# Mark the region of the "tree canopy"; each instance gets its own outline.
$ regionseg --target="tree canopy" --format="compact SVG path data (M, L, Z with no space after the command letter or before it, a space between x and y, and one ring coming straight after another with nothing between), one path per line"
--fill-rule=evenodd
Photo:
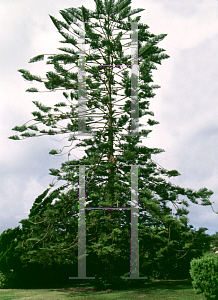
M166 36L166 34L155 35L149 32L149 26L140 22L141 15L132 20L131 16L144 10L140 8L132 10L130 6L131 0L105 1L95 0L96 8L94 12L83 7L61 10L62 21L50 16L51 20L63 38L62 43L70 46L58 48L61 53L50 55L41 54L29 60L30 63L47 60L46 64L53 65L55 71L48 71L45 79L24 69L19 70L23 78L31 82L43 83L46 90L52 93L59 92L63 94L63 100L49 107L37 101L33 101L38 110L33 112L33 119L21 126L16 126L12 129L20 134L9 137L16 140L45 135L60 135L68 140L68 144L62 149L52 149L50 155L59 155L67 148L67 154L76 148L85 147L85 155L80 160L69 160L63 163L59 169L49 169L54 180L48 189L35 199L28 218L20 221L22 225L22 233L15 249L20 250L22 264L35 263L46 265L57 264L75 266L77 262L78 230L78 165L86 165L86 203L94 207L125 207L130 205L131 177L131 165L138 165L138 178L139 212L138 221L140 253L140 267L144 273L153 274L149 266L153 264L160 274L161 262L168 260L185 261L187 252L193 255L202 254L204 242L197 239L198 234L207 239L203 229L197 232L187 227L187 219L189 202L202 205L212 205L210 198L213 192L204 187L196 191L174 185L165 179L181 175L175 170L167 170L154 161L151 156L165 151L161 149L137 145L152 132L151 127L160 123L153 119L154 113L149 110L150 102L155 95L154 90L160 87L153 84L152 73L163 60L169 58L164 49L157 46ZM101 211L91 210L86 213L86 236L88 272L89 277L106 271L111 275L127 273L129 269L130 216L128 211ZM129 55L123 53L130 48L134 33L131 29L131 22L137 23L138 53L138 85L135 92L132 85L135 76L131 73L134 63ZM82 93L80 72L82 52L85 56L85 86L87 111L81 113L79 100ZM139 128L147 125L147 128L134 133L133 128L133 94L137 96L138 120L143 116L147 117L146 124L137 123ZM82 135L78 127L86 116L86 133L92 136L82 140L77 137ZM89 50L84 52L77 39L85 35L85 45L89 45ZM38 87L27 88L27 92L39 92ZM176 210L175 215L169 206L170 202ZM55 184L63 182L60 186L55 188ZM81 142L73 145L76 140ZM77 72L72 71L77 66ZM124 100L125 104L118 104ZM114 79L117 75L120 80Z

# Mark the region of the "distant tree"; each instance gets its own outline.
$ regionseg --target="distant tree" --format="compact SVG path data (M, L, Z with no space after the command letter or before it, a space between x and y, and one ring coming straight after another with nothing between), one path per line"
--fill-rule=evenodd
M10 228L2 232L0 236L0 261L1 271L7 271L11 269L16 265L17 266L21 266L22 265L19 260L18 258L18 261L16 255L13 255L14 250L18 243L19 238L22 232L21 228L19 226L13 229Z
M211 236L210 250L209 252L215 253L214 252L218 251L218 232L214 232L216 233L212 235Z
M170 220L166 226L152 227L152 233L146 239L146 243L140 240L141 250L142 255L141 256L142 269L154 278L161 279L186 279L190 277L189 272L191 259L196 258L201 256L210 249L211 237L204 232L208 229L206 228L199 228L199 230L194 229L192 225L187 225L188 218L184 217L180 217L179 219ZM143 228L141 230L145 232Z
M44 83L46 89L51 92L63 91L64 101L49 107L37 101L33 101L39 110L31 113L34 117L31 125L16 126L12 129L22 133L9 137L16 140L44 135L61 135L69 141L68 155L76 147L85 147L85 154L82 159L65 161L59 169L50 169L50 173L59 182L65 183L53 190L56 183L52 183L48 189L36 199L30 211L29 218L21 221L23 233L22 238L16 249L21 249L23 254L20 258L24 264L37 263L48 266L56 263L62 265L67 263L75 268L77 259L78 223L78 165L86 165L86 201L93 207L125 207L130 205L131 165L138 164L139 222L140 258L143 264L143 257L148 256L148 260L161 260L159 253L169 246L169 231L174 226L182 226L180 218L188 214L188 201L178 197L181 195L188 198L192 203L199 204L197 199L201 199L201 205L212 205L209 199L213 192L204 187L196 191L175 186L162 177L174 177L180 175L176 170L167 171L152 159L150 155L165 152L161 149L139 146L141 136L147 137L152 129L143 130L133 135L133 118L128 126L128 122L133 116L131 110L135 104L129 101L134 92L130 85L135 76L128 75L132 64L130 55L124 55L123 34L128 36L125 46L130 48L131 22L138 22L138 64L139 68L138 89L138 107L139 117L155 115L149 109L150 101L155 95L154 90L160 87L152 84L153 80L151 73L162 60L170 57L157 45L167 34L154 35L148 31L149 26L139 22L141 16L131 19L132 15L144 10L142 8L131 10L131 0L105 1L95 0L96 8L94 12L83 7L66 9L59 11L65 21L60 21L50 16L57 29L64 39L61 43L69 44L82 52L75 37L79 38L81 30L85 33L86 41L93 53L86 51L86 72L90 74L85 77L88 113L82 115L87 117L86 132L95 134L73 147L73 142L77 140L75 133L81 123L81 114L78 114L79 104L74 105L74 101L79 99L78 89L81 93L81 83L78 72L73 73L73 67L79 66L78 53L72 48L60 47L61 53L48 56L47 64L54 66L54 71L48 71L45 78L33 75L23 69L18 70L26 80ZM87 243L87 276L99 275L108 267L107 273L112 276L126 272L129 268L130 216L128 211L99 211L91 210L86 213ZM187 247L178 242L182 249L172 243L177 258ZM152 126L159 123L149 117L146 124L137 126ZM30 63L43 60L46 55L38 55L30 60ZM52 149L50 155L61 155L63 150ZM125 104L119 106L116 95L125 99ZM174 217L168 203L173 204L177 211ZM28 88L27 92L38 92L37 88ZM184 237L184 233L178 233L176 239L180 238ZM91 66L92 61L98 63L97 67ZM119 75L120 81L115 80L115 74ZM83 31L81 26L82 22L86 24ZM102 120L96 120L96 116L101 116ZM159 241L156 247L152 241ZM95 109L99 109L102 112L97 114ZM122 130L128 134L123 135ZM44 127L40 128L41 123Z

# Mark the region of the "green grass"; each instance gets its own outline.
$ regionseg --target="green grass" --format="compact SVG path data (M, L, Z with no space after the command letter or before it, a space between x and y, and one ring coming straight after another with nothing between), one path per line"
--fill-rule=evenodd
M145 284L143 288L137 288L114 290L113 289L101 290L94 287L89 284L72 284L72 287L68 288L40 289L0 289L0 299L3 300L20 299L24 300L28 299L53 300L71 300L69 299L84 300L88 299L97 300L106 300L121 299L130 300L135 299L158 300L205 300L206 298L201 294L195 294L192 287L190 280L182 280L180 281L154 281Z

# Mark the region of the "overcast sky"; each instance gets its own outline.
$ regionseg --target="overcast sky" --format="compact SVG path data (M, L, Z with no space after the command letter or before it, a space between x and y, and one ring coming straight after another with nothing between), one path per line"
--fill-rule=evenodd
M170 181L185 188L197 189L205 187L215 192L211 199L214 203L214 210L218 212L218 159L217 155L218 147L218 106L217 102L218 88L218 0L148 0L146 1L133 1L132 8L146 8L143 12L139 13L142 17L140 22L148 24L152 33L157 34L165 33L169 35L157 45L165 49L170 58L164 61L154 73L154 83L161 86L151 104L150 108L155 114L154 119L161 124L154 126L149 139L143 139L143 144L149 147L163 148L166 152L152 157L155 161L168 170L177 169L182 175ZM54 141L48 136L15 141L7 138L16 133L11 130L15 125L21 126L32 117L31 112L36 110L33 100L46 104L48 98L53 101L57 96L47 93L42 94L25 92L31 85L23 79L17 69L28 69L32 74L42 75L41 70L37 64L28 64L29 59L39 54L48 53L57 53L57 47L64 46L59 43L61 38L48 15L49 14L61 20L61 16L58 11L70 7L83 6L95 10L95 1L84 1L66 0L9 0L0 2L0 137L0 233L7 229L17 227L21 219L27 218L35 198L47 188L54 177L48 175L50 168L59 168L62 162L67 161L67 156L55 157L48 154L51 149L60 149L60 143ZM214 213L210 207L199 206L192 204L189 208L189 223L195 228L208 227L207 233L212 234L218 231L218 214ZM74 154L79 158L83 157L83 152L75 150ZM76 159L72 154L71 158Z

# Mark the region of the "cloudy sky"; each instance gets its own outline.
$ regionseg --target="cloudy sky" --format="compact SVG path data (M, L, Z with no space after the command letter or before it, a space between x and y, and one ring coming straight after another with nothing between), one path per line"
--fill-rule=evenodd
M133 1L132 8L145 8L145 10L137 15L142 15L141 22L148 24L151 32L157 34L165 33L169 35L158 45L165 49L170 58L164 61L154 73L154 83L160 85L162 89L156 90L156 96L151 102L151 108L155 115L154 119L161 123L154 127L149 139L143 139L143 143L150 147L164 148L166 152L152 158L167 170L177 169L182 175L170 181L186 188L198 189L204 187L212 190L215 194L210 198L214 203L214 210L218 212L218 159L216 155L218 150L218 106L217 102L218 88L218 0L182 0L148 0L146 1ZM36 64L28 64L29 59L39 54L48 53L57 53L61 38L50 19L48 13L61 20L59 10L71 7L83 6L95 10L95 1L80 1L79 5L76 0L8 0L0 2L0 134L1 138L0 153L0 233L9 228L13 228L19 225L20 220L28 217L29 211L36 197L44 191L52 181L53 177L49 175L49 168L59 168L60 164L67 160L67 156L55 157L48 154L51 149L58 149L60 144L47 136L16 141L7 139L16 132L10 130L16 125L20 126L32 118L31 112L35 110L35 106L32 101L47 103L58 96L48 93L40 94L26 93L25 90L32 86L21 77L17 69L29 69L31 73L41 75L43 67ZM214 213L210 207L199 206L192 204L189 208L189 222L195 228L208 227L207 233L212 234L218 231L218 214ZM83 157L82 151L74 151L77 158Z

